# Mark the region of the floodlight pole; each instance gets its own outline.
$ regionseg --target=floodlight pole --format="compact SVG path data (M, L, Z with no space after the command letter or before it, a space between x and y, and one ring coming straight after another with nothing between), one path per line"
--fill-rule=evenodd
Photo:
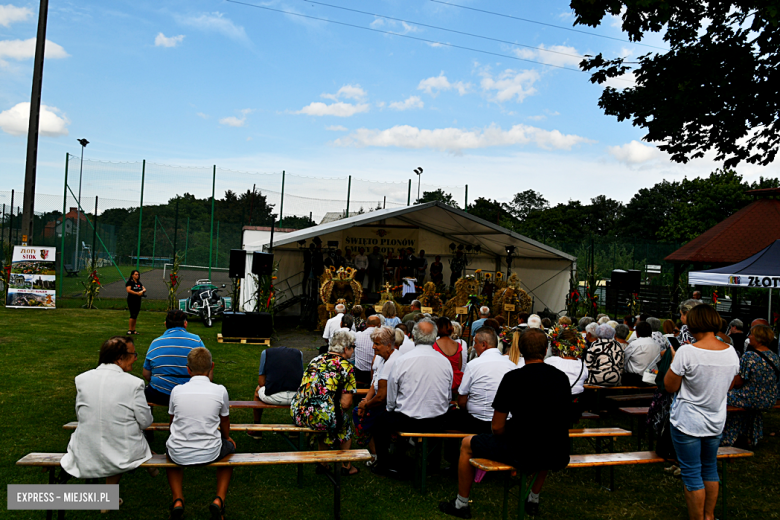
M22 234L27 236L28 245L32 244L33 236L35 187L36 183L38 140L42 84L47 22L48 8L48 0L40 0L38 27L37 33L31 98L29 119L24 191L23 196L23 211L21 227Z
M80 239L81 196L83 165L83 158L84 150L88 142L86 139L79 139L78 141L82 147L81 152L80 166L79 183L77 207L76 237L76 246L74 252L74 265L77 272L80 268L79 263L80 258L78 253L79 249L78 243Z

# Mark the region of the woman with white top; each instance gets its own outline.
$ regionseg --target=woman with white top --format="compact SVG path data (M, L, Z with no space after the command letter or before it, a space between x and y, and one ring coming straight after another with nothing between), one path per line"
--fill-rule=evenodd
M586 346L583 336L573 327L562 328L556 327L550 331L550 346L552 355L543 361L557 368L566 374L569 379L572 396L572 412L571 423L575 424L581 417L583 404L581 399L588 376L588 371L585 365L584 355Z
M690 520L713 520L719 489L719 477L717 471L717 453L727 414L727 395L739 372L739 359L733 347L717 339L715 335L720 329L721 317L710 305L703 304L692 307L687 313L686 325L695 342L678 350L664 379L665 390L676 393L670 413L671 436L679 461Z

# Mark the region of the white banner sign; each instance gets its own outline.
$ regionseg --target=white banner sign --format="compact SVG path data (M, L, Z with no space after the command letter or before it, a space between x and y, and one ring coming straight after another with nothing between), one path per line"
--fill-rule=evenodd
M698 272L690 272L688 276L688 281L689 285L733 286L771 289L780 287L780 277L771 275L741 275L714 273L708 273L704 271Z
M56 281L55 270L55 263L56 247L15 246L13 252L9 286L5 306L15 308L55 308L56 293L55 286Z
M379 227L356 227L344 231L344 247L348 247L354 252L358 251L361 246L366 250L366 254L370 254L375 246L379 247L382 254L392 253L396 253L407 248L412 248L416 254L418 251L418 242L419 228Z

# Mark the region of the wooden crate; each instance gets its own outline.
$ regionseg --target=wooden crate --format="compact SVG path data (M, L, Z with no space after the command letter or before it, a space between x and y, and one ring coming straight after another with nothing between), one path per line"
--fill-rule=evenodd
M265 346L270 347L271 342L270 338L229 338L223 337L221 333L218 333L217 338L218 343L228 343L245 344Z

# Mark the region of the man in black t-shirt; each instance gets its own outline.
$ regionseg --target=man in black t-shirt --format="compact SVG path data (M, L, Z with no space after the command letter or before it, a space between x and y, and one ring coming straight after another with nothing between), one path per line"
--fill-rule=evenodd
M303 373L303 362L301 350L280 346L264 349L261 355L257 387L254 396L254 400L272 405L290 405L291 401L300 385ZM254 423L259 425L262 421L262 408L253 409ZM251 437L262 438L262 433L247 432Z
M521 336L519 346L525 360L525 366L508 372L502 379L493 402L492 434L482 434L463 438L458 466L458 496L450 502L440 502L439 509L444 513L461 518L472 518L468 499L476 470L468 461L472 458L483 458L512 465L520 472L537 475L525 505L526 513L534 514L538 513L539 495L548 470L561 470L569 464L569 443L568 434L571 400L571 392L568 378L563 372L543 362L547 347L547 337L540 329L530 329ZM506 421L511 412L512 420Z

